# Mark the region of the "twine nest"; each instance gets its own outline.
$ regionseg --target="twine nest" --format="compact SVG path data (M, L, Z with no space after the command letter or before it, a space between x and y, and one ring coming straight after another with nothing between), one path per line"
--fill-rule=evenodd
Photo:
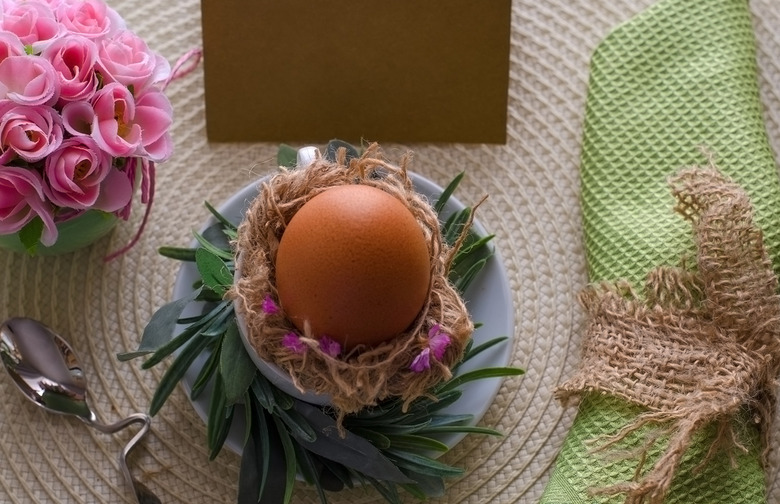
M247 338L261 359L279 366L288 373L299 390L329 395L332 406L341 418L389 398L401 398L407 406L435 385L452 377L450 367L459 362L474 328L463 300L448 280L450 265L469 226L465 226L461 237L452 248L443 241L438 216L427 200L416 192L407 173L408 155L396 166L386 161L376 145L371 145L359 159L346 160L346 151L341 148L334 163L321 158L304 168L282 171L263 184L239 228L236 246L239 276L229 295L236 301L236 309L245 320ZM275 262L279 243L286 226L298 210L310 199L328 188L346 184L363 184L379 188L405 203L420 225L426 237L431 259L431 280L427 298L422 309L410 327L396 338L372 347L358 346L335 358L322 351L314 334L301 334L282 312L267 313L261 307L268 296L279 305L275 283ZM431 367L421 372L410 370L410 363L428 344L428 332L436 324L452 339L441 360L431 358ZM308 348L304 353L296 353L282 344L282 338L294 331Z

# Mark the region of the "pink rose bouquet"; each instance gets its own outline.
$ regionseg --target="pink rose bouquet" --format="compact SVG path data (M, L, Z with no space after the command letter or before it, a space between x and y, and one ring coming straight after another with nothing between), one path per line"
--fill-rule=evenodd
M98 210L125 219L129 218L134 191L141 186L141 200L149 211L153 190L154 164L167 160L173 151L169 131L172 124L172 106L162 91L171 79L171 65L126 27L124 20L101 0L0 0L2 11L0 19L0 236L19 233L29 251L39 242L49 247L58 240L57 224L76 217L89 210Z

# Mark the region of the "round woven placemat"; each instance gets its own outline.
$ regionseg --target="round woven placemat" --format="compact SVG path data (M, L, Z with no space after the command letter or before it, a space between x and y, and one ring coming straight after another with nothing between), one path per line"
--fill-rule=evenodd
M512 364L527 369L525 377L505 381L482 423L505 432L503 439L468 436L446 458L466 468L466 475L450 482L443 503L538 502L558 450L575 414L552 400L552 389L576 368L583 315L575 297L586 281L578 200L580 140L590 54L609 29L651 4L651 0L532 1L513 1L508 130L507 145L383 145L391 158L411 148L415 154L413 170L443 185L463 168L468 174L458 193L461 200L475 203L485 192L491 197L480 210L480 220L494 233L513 289L516 324ZM0 317L27 316L40 319L66 336L81 355L91 388L94 407L106 422L146 408L163 370L141 371L138 362L119 363L115 353L135 348L150 314L169 299L178 265L157 255L158 245L185 245L204 218L203 200L219 204L244 185L274 169L276 144L207 144L202 67L168 88L177 115L173 133L177 149L172 160L159 167L157 197L149 226L140 243L126 255L106 265L101 258L130 240L141 213L89 249L54 258L31 258L0 251L3 281L0 287ZM0 387L0 501L18 503L45 502L108 503L131 502L117 467L116 455L132 433L111 437L90 430L77 420L44 413L22 397L4 374ZM205 445L205 427L179 388L154 420L152 432L130 460L136 472L167 503L234 503L240 457L226 450L210 463ZM110 3L125 17L130 27L171 61L201 43L200 5L197 0L115 0ZM775 32L780 23L780 4L772 0L751 1L758 41L761 95L773 150L780 153L780 41ZM330 496L333 503L378 503L384 501L371 490L360 489ZM780 502L780 488L774 463L769 476L769 502ZM301 484L292 499L297 503L318 503L315 493Z

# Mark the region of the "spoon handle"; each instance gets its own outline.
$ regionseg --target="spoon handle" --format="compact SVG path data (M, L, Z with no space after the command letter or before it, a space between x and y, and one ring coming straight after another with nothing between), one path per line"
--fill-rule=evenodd
M141 413L135 413L117 422L110 424L103 424L94 419L81 418L84 422L102 432L111 434L123 429L128 426L135 423L143 423L142 428L133 436L120 453L119 458L119 464L126 481L131 486L134 495L138 504L161 504L160 499L149 489L142 483L132 476L127 462L127 458L131 450L149 430L151 423L151 419L147 414Z

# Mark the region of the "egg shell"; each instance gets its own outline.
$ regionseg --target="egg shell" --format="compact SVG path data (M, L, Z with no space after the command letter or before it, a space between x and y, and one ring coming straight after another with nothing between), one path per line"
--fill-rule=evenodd
M313 197L300 208L290 221L281 238L275 262L275 279L281 308L294 325L303 333L307 322L314 337L329 336L349 349L362 344L371 346L388 340L404 331L413 323L427 299L431 275L431 260L427 240L422 228L405 203L385 191L368 185L351 184L329 188Z

